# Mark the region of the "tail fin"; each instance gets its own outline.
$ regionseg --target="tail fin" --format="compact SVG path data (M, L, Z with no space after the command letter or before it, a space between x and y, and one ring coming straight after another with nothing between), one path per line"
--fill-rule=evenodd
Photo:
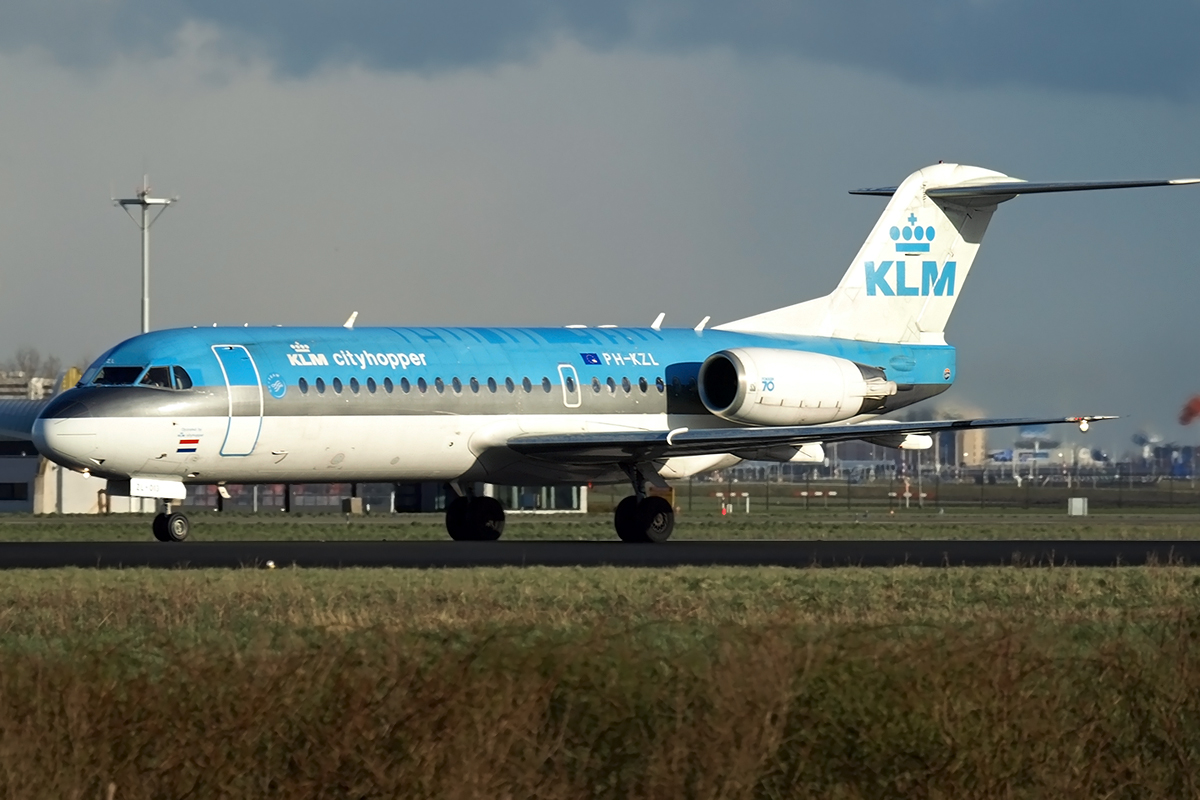
M953 164L937 164L913 173L898 187L859 190L851 193L887 196L892 198L835 291L826 296L717 326L721 330L820 336L882 342L944 344L943 332L997 205L1020 194L1198 183L1200 179L1153 181L1065 183L1030 183L982 168Z

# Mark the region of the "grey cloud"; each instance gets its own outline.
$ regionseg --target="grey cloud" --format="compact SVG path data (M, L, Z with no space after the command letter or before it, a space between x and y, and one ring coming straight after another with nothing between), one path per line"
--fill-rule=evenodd
M558 34L598 49L623 46L656 51L727 48L745 57L797 56L879 71L916 83L961 86L1006 84L1190 99L1200 87L1200 68L1192 54L1192 38L1200 26L1200 3L1190 0L1137 4L1103 0L1086 4L1060 4L1034 0L935 0L921 5L882 0L831 3L754 0L734 4L719 0L446 0L437 3L299 0L290 3L181 0L117 0L79 4L17 0L0 11L0 47L42 46L64 63L89 66L120 53L162 53L170 50L177 31L188 21L214 26L233 53L266 55L282 74L302 76L328 63L357 63L376 70L431 72L467 67L488 67L537 55Z

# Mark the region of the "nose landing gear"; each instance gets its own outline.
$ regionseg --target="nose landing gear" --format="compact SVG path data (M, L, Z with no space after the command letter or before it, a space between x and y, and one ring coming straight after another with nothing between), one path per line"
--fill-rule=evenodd
M153 532L156 539L161 542L180 542L186 539L190 531L190 523L185 514L163 512L156 515L153 521Z
M673 531L674 521L674 511L669 501L662 497L645 495L645 479L640 469L636 467L627 467L626 471L632 482L635 494L625 498L617 505L614 515L614 525L620 540L627 542L650 543L659 543L667 541Z

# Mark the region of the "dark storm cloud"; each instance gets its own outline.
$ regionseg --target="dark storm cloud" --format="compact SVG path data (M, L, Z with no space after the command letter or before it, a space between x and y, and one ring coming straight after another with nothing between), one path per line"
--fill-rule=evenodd
M328 63L356 63L377 70L433 72L464 67L487 67L537 55L555 35L564 35L597 49L626 46L655 51L686 51L723 46L747 57L794 55L873 69L919 83L964 86L1006 84L1183 98L1197 94L1200 76L1191 41L1200 26L1200 2L1175 0L1140 4L1109 0L1087 3L1049 3L1042 0L937 0L924 3L866 0L855 2L790 2L783 0L606 0L441 0L432 3L377 0L258 2L179 0L95 0L83 3L37 0L15 0L0 10L0 46L43 46L64 63L88 66L120 53L161 53L169 51L181 26L190 21L215 26L233 52L266 55L283 74L302 76Z

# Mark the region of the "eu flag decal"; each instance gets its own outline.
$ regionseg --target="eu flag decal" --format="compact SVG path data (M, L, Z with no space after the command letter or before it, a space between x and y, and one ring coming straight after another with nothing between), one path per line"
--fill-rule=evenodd
M595 353L581 353L582 360L585 365L599 365L602 363L600 357Z

